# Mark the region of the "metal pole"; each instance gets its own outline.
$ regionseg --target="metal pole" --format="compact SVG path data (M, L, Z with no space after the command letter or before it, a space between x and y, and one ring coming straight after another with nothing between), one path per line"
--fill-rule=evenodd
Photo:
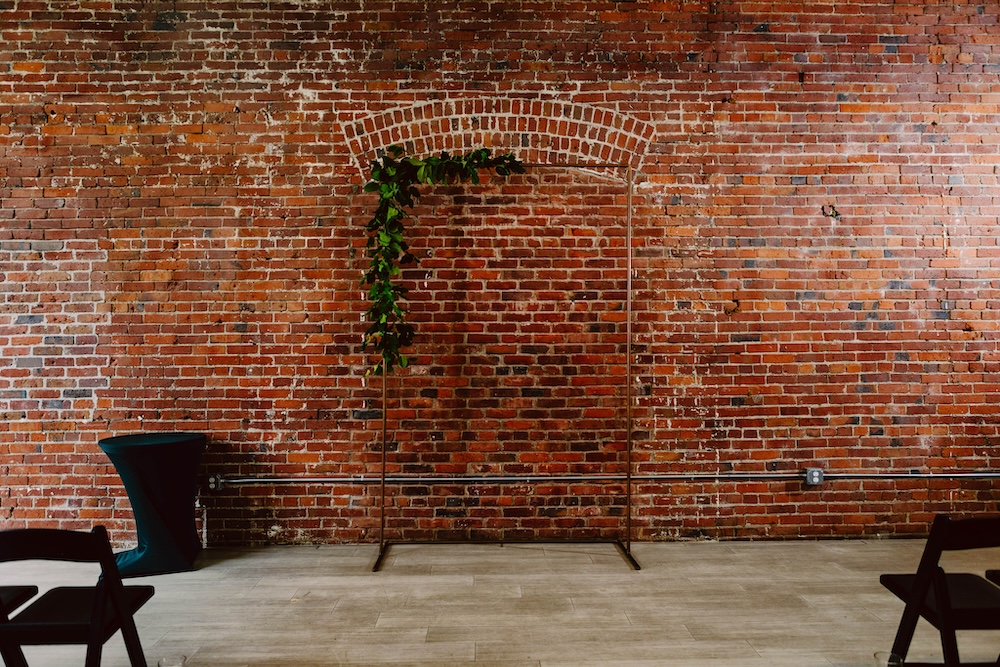
M373 570L377 571L380 567L386 551L385 535L386 515L386 475L388 438L387 433L387 414L388 410L387 391L387 370L383 363L382 372L382 423L381 446L380 485L380 516L379 539L379 553Z
M567 483L582 482L599 482L620 483L628 481L629 474L583 474L577 475L476 475L451 476L441 475L329 476L253 477L237 477L209 476L208 489L216 492L226 486L274 484L342 484L346 485L405 484L447 485L512 484L543 482ZM744 473L723 472L719 473L675 473L631 474L631 480L649 482L697 482L712 483L766 481L784 482L805 481L805 472ZM865 473L824 473L824 482L836 480L870 481L889 480L1000 480L1000 471L913 473L905 472ZM815 485L816 490L821 489L823 485Z
M626 550L631 557L633 494L632 482L633 460L633 412L632 408L633 392L632 345L633 337L632 331L633 305L633 272L632 223L633 170L630 165L627 169L627 195L626 240L627 258L626 262L627 274L626 321L626 426L627 430L626 439Z
M559 164L545 163L528 163L522 163L525 168L549 168L580 169L618 169L630 166L622 163L564 163Z

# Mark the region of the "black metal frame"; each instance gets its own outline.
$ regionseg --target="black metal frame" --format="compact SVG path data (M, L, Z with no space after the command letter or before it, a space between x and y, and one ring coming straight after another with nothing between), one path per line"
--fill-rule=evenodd
M626 272L626 430L626 523L624 541L620 538L612 540L628 564L636 570L641 568L631 552L632 520L632 449L632 391L633 372L632 367L633 271L632 222L634 168L630 165L619 163L567 163L563 164L541 163L524 163L526 168L578 169L583 170L626 169ZM386 509L386 487L390 478L386 475L388 443L388 394L386 374L382 374L382 415L381 460L379 480L380 497L379 551L372 571L379 571L382 567L391 544L385 537ZM609 480L609 475L554 475L550 476L499 476L491 479L496 483L514 483L528 481L604 481ZM397 479L413 482L409 477L401 476ZM478 482L484 478L473 477Z

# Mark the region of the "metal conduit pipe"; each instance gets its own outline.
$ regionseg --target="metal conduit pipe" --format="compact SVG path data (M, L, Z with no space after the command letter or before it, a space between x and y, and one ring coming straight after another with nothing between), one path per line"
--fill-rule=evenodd
M642 474L541 475L425 476L413 475L361 476L301 476L279 477L226 477L219 475L209 477L209 488L216 491L226 486L275 484L324 484L365 485L386 483L393 484L457 484L466 485L493 484L598 482L655 481L808 481L808 471L783 473L741 473L731 472L709 473L676 473ZM901 472L867 473L840 473L824 471L820 480L961 479L1000 479L1000 471L920 473Z

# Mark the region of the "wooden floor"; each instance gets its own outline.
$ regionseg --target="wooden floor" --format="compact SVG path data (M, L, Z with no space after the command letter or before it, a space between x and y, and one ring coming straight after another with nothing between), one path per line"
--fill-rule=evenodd
M634 571L611 544L455 545L394 545L381 572L371 572L377 554L374 546L305 546L206 551L194 572L136 579L156 586L156 595L137 615L141 638L151 666L171 654L187 654L190 667L373 665L427 665L540 666L643 665L779 667L830 666L871 667L874 652L889 648L903 606L877 582L880 573L914 571L923 541L851 541L640 543L631 549L643 569ZM48 586L91 581L95 573L88 566L34 563L0 564L0 584L22 582ZM25 651L31 667L64 667L83 664L83 650L75 647L32 647ZM1000 649L1000 634L979 631L958 636L964 659L995 659ZM974 572L1000 566L1000 550L948 555L955 567ZM910 658L941 660L936 631L922 623ZM127 665L120 635L108 642L104 666Z

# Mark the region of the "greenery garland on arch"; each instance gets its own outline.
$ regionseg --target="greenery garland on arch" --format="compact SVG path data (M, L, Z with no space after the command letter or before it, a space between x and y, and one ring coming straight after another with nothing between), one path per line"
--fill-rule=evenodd
M369 325L363 336L361 349L380 355L378 360L366 374L380 375L408 365L409 360L400 350L411 344L415 333L400 302L405 299L407 289L396 282L402 266L417 261L405 239L405 208L413 208L419 193L416 184L479 183L479 170L489 170L503 177L513 173L524 173L524 165L511 153L491 157L490 149L481 148L464 155L453 156L443 151L440 156L423 158L403 157L404 149L392 144L383 156L371 164L371 179L364 187L365 192L378 194L378 205L373 216L366 226L369 267L363 273L361 284L369 286L368 299L370 303L365 318Z

